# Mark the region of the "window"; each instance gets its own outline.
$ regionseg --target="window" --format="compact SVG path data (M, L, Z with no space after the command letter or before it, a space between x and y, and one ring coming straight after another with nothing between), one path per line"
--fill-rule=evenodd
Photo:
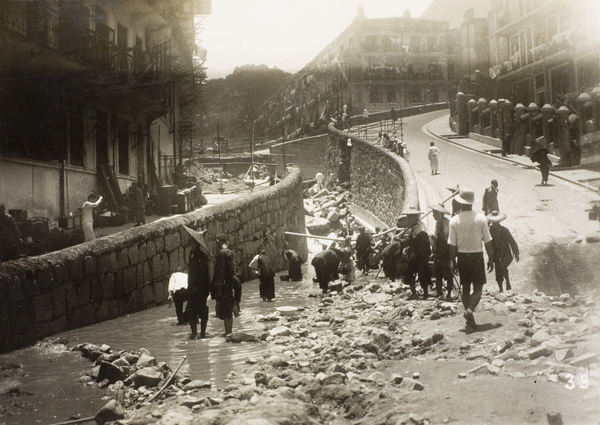
M417 36L411 36L410 39L410 51L413 52L419 52L419 37Z
M370 87L370 92L369 99L370 103L380 103L379 87L377 86L372 86L374 87Z
M439 51L439 48L437 44L437 37L435 36L429 36L428 39L428 51L431 52L435 52Z
M397 92L395 87L389 87L387 90L387 103L397 103Z
M423 101L423 97L422 92L421 90L417 88L418 89L411 89L409 92L409 102L412 103L422 103Z

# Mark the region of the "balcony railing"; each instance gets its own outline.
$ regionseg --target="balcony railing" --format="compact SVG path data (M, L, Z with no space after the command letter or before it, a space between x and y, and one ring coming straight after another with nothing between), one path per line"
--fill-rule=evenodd
M147 79L164 79L170 75L172 61L170 40L162 43L149 46L147 52L137 46L130 52L128 48L117 46L113 29L101 32L84 28L80 30L76 28L61 25L61 17L58 11L45 4L35 2L13 1L0 0L0 27L30 42L40 46L46 47L105 71L127 75L128 78L136 78L142 75Z

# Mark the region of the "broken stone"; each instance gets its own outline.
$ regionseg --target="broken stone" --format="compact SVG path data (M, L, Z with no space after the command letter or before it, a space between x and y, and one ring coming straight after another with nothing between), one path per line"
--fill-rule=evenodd
M551 309L544 313L542 317L545 321L549 323L552 322L558 322L567 321L569 317L565 315L565 314L554 309Z
M421 382L411 378L404 378L401 383L400 386L404 388L406 388L410 390L421 391L425 388L424 387Z
M586 366L593 363L597 363L598 361L598 355L594 353L585 353L585 354L572 358L568 363L574 366Z
M143 368L151 366L156 366L157 364L155 357L146 354L142 354L139 358L136 364L138 368Z
M108 422L116 421L124 418L124 410L122 406L115 400L111 400L103 406L97 413L94 418L98 425L103 425Z
M151 368L144 368L137 371L132 375L125 380L125 384L132 383L137 387L145 386L148 387L155 387L164 379L161 373Z
M403 379L403 377L402 376L397 374L393 374L391 378L391 382L396 385L400 385L402 383Z
M535 347L541 345L542 343L551 339L551 336L543 329L536 332L532 335L530 344Z
M230 343L256 342L260 341L256 335L240 332L231 332L233 333L227 335L226 337L226 341Z
M563 425L562 417L560 413L558 412L549 412L548 414L547 412L547 417L548 425Z
M530 350L526 352L530 360L534 360L541 357L546 357L550 356L553 352L553 351L550 347L546 347L542 346L541 347L537 347Z
M181 401L181 405L190 408L194 407L193 406L201 404L203 401L203 399L197 397L191 396L186 396L182 402Z
M184 385L183 389L184 391L188 391L198 389L210 389L212 385L210 381L194 380Z

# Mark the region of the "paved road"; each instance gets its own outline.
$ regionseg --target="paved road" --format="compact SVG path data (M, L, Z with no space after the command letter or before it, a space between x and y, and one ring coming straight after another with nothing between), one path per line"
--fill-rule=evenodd
M459 185L473 187L476 195L475 210L481 210L482 196L491 179L498 180L500 189L499 198L500 209L509 216L503 224L511 230L522 250L522 262L512 265L510 270L517 287L526 290L532 289L531 285L539 287L551 286L553 290L565 292L569 284L592 279L600 270L594 257L600 258L598 244L585 244L586 235L598 234L599 222L588 220L586 209L590 207L589 201L599 199L597 194L579 186L551 177L549 186L540 186L541 179L539 170L508 162L501 159L470 150L433 136L427 131L429 127L440 135L440 130L449 132L447 111L441 111L405 118L404 139L410 152L410 163L417 176L420 188L422 204L439 202L451 194L446 188ZM440 174L432 176L426 153L432 140L440 150L439 164ZM492 283L496 280L490 274L487 281ZM576 245L578 240L583 240L580 250ZM494 284L487 289L495 289Z

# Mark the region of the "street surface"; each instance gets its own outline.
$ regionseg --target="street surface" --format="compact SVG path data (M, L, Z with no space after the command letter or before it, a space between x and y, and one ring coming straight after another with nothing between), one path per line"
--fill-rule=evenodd
M474 189L476 197L475 210L481 211L483 192L493 178L499 182L499 209L509 217L502 224L511 230L521 249L521 262L511 264L510 271L515 291L531 291L536 287L547 292L569 292L568 285L575 282L561 282L557 275L567 274L576 280L582 273L587 280L600 269L596 261L586 261L587 256L599 252L598 244L585 244L586 235L599 235L599 222L588 220L586 209L590 208L590 201L600 198L596 193L569 182L550 176L549 186L541 186L541 176L539 170L512 163L497 157L473 151L434 136L428 130L438 135L450 134L447 111L438 111L404 119L404 140L410 153L410 164L415 172L420 186L421 209L427 212L426 205L444 200L452 193L447 188L459 186L469 186ZM439 162L439 174L431 175L427 153L431 140L440 149ZM495 277L489 274L487 290L495 289ZM584 256L573 263L566 258L571 255ZM433 219L430 215L427 220L428 228L433 231ZM573 251L580 240L583 250ZM448 201L445 206L450 210L452 205ZM551 262L556 255L560 261ZM547 279L555 282L540 282Z

